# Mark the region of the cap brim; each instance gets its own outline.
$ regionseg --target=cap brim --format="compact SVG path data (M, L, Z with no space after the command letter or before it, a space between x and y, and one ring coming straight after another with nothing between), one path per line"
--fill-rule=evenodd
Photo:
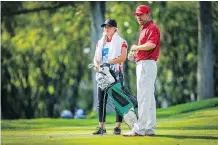
M101 27L105 27L103 26L108 25L110 27L114 27L108 24L102 24Z
M140 12L136 12L135 11L134 16L137 15L143 15L145 13Z
M103 27L107 24L102 24L101 27Z

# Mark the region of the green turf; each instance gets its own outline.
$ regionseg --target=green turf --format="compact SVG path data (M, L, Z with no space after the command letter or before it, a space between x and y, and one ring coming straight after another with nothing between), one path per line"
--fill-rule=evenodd
M79 119L43 119L21 120L3 120L1 123L2 126L1 139L3 145L30 145L34 144L41 145L68 145L66 144L75 145L115 145L113 144L122 145L143 145L147 144L156 145L218 145L218 98L208 100L184 104L171 107L164 109L157 109L157 117L156 136L152 137L130 137L116 136L112 135L114 124L115 117L113 113L108 115L107 124L106 126L107 130L107 136L92 136L91 133L95 128L97 124L97 119L92 117L87 117L89 118L81 120ZM123 132L128 131L128 127L123 123Z

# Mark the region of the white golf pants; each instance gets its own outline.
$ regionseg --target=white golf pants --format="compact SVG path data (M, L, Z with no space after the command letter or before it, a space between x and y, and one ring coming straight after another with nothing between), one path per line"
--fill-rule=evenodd
M156 103L154 94L155 88L154 83L155 85L155 81L157 74L157 66L156 61L152 60L140 60L142 61L137 62L136 66L137 84L137 91L138 111L138 119L136 123L134 125L133 131L135 131L137 133L142 135L147 134L153 134L155 133L156 115Z

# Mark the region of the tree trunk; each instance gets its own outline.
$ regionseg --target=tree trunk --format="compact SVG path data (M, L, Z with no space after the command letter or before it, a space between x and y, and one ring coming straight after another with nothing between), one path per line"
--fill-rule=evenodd
M213 58L212 39L212 3L208 1L209 2L199 2L199 7L200 5L199 11L198 28L199 26L198 35L198 61L197 78L198 88L198 100L203 100L209 98L214 97L214 88L213 71L214 63Z
M73 91L72 95L70 99L70 110L73 114L75 116L76 107L78 107L77 104L77 102L79 94L79 86L81 81L84 74L83 68L85 67L78 61L77 64L78 64L77 67L77 74L75 76L75 82L72 88L72 93Z
M94 54L96 47L97 41L101 38L102 32L102 28L99 26L104 23L105 6L105 2L93 1L91 3L90 1L91 13L91 60L93 60ZM92 69L93 90L93 107L96 112L97 109L97 91L95 77L95 73Z

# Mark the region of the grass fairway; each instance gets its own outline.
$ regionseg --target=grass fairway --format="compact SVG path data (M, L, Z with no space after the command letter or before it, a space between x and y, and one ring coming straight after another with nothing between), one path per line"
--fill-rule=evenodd
M82 120L76 119L44 119L22 120L3 120L1 123L2 127L1 136L2 145L35 145L33 144L42 145L111 145L143 145L147 144L152 145L218 145L218 98L208 100L185 104L157 110L157 117L156 136L150 137L130 137L116 136L112 135L115 117L113 113L107 116L107 135L101 136L94 136L90 134L95 130L97 123L97 119L93 116L87 118ZM124 123L122 127L123 132L128 131L128 128Z

